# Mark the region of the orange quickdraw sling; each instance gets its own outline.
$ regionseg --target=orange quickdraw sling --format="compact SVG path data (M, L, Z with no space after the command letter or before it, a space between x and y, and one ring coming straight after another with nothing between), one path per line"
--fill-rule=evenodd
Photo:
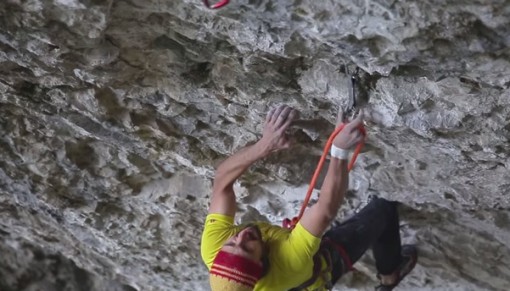
M306 195L303 203L300 210L299 215L291 219L287 218L283 220L282 227L289 229L293 229L297 224L302 217L311 197L314 188L325 161L334 139L345 127L345 123L341 123L330 136L324 148L322 155L312 178ZM364 145L363 141L357 145L350 161L348 165L348 171L351 170L360 152ZM359 129L362 135L366 137L366 131L363 125L359 125L358 129Z

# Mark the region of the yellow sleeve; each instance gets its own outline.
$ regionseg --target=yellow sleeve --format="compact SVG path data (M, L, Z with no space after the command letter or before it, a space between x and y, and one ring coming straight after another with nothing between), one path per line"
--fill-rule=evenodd
M201 243L201 254L202 258L208 269L210 269L214 260L214 259L226 240L232 236L236 233L237 229L234 224L234 219L233 217L220 214L210 214L206 217L204 229L202 236Z
M292 231L287 239L281 243L279 250L279 259L283 268L290 270L301 271L305 268L310 268L313 264L313 257L318 250L319 250L321 239L314 236L310 233L299 223L298 223Z

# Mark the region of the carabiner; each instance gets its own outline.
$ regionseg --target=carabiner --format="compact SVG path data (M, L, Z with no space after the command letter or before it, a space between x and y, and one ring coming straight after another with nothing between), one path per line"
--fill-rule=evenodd
M283 220L282 225L283 228L293 230L295 226L296 226L299 221L298 217L293 217L292 219L286 218Z
M351 74L346 64L344 64L344 71L345 75L349 76L349 78L347 86L350 90L349 91L349 101L347 105L347 107L344 111L343 118L342 122L347 122L355 117L358 112L359 108L358 109L359 103L356 94L357 79L357 75L359 68L357 68L356 72ZM342 69L337 70L340 72L341 70Z
M203 0L204 3L207 8L214 9L218 9L225 6L229 3L230 0L221 0L216 3L212 5L210 5L209 0Z

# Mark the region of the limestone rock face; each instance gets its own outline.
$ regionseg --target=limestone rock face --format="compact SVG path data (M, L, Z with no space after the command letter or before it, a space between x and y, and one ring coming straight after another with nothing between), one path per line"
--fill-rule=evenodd
M510 4L507 0L397 1L232 0L228 7L215 11L205 8L199 0L52 0L2 0L0 6L0 290L207 290L207 271L200 258L200 238L216 164L237 149L259 138L266 110L278 103L290 104L301 111L301 118L292 131L298 141L291 151L278 153L256 164L236 185L241 221L263 218L278 224L283 218L296 215L324 143L332 129L337 109L349 103L348 71L359 68L359 91L366 100L368 142L352 173L349 194L338 219L351 215L371 194L402 202L402 240L419 244L420 260L416 270L402 285L402 290L508 290L510 285ZM371 290L376 282L373 260L369 254L358 265L359 272L341 279L337 289Z

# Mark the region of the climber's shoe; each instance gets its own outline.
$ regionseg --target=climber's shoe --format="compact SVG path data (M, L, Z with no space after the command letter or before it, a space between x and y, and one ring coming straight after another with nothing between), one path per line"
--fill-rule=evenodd
M403 245L402 248L402 255L403 259L401 264L398 267L396 271L397 273L397 278L394 284L390 285L385 285L381 284L375 287L375 291L390 291L394 289L411 271L415 266L417 262L417 248L413 245ZM380 279L380 275L378 273L377 277Z

